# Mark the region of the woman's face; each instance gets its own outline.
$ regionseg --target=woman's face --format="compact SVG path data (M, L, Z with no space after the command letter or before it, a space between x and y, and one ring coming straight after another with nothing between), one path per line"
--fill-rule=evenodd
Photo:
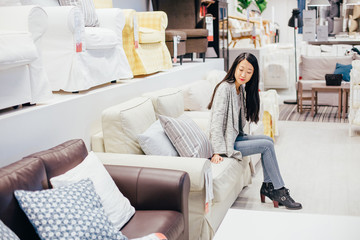
M244 58L237 66L235 72L236 85L239 86L248 82L249 82L252 76L254 71L254 67L245 59Z

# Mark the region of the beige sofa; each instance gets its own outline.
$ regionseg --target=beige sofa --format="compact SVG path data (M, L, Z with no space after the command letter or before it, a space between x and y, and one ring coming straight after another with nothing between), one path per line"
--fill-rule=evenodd
M299 75L300 79L298 82L298 95L299 103L303 105L311 105L311 85L315 83L325 83L325 74L330 74L334 73L336 67L336 63L347 65L352 63L354 58L351 54L351 56L343 56L339 57L335 56L301 56L301 61L299 65ZM338 93L329 92L318 92L318 105L329 105L338 106Z
M165 89L155 92L149 93L104 110L102 114L102 131L92 136L92 149L105 165L117 165L138 166L182 170L189 173L191 185L189 197L189 225L190 239L195 240L201 239L206 240L212 239L223 218L244 187L251 183L251 159L247 157L240 161L230 158L225 158L221 164L212 164L207 158L191 158L171 156L164 156L144 155L137 140L137 135L145 131L157 118L158 114L174 117L186 114L192 118L205 133L207 133L210 112L200 108L201 111L184 111L184 109L197 107L194 102L189 103L189 98L184 101L184 97L191 98L189 91L195 91L194 86L201 86L204 91L206 82L200 82L179 88ZM213 198L208 212L205 211L206 194L213 189ZM210 92L217 81L210 80L211 85ZM205 181L206 176L213 180L209 184ZM203 108L205 104L197 104Z

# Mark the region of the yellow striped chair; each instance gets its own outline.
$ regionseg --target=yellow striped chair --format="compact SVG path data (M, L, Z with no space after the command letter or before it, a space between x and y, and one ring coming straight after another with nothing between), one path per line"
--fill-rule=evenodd
M123 31L123 46L134 76L139 75L151 74L160 71L172 68L171 56L165 42L165 32L168 22L166 13L161 11L147 12L137 12L134 10L129 9L124 11L126 22ZM135 41L135 36L137 36L138 44Z

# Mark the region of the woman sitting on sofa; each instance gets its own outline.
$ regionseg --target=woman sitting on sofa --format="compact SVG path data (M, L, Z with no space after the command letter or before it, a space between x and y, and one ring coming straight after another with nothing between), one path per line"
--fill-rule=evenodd
M259 69L257 60L255 56L249 53L242 53L237 57L224 79L215 87L211 101L207 107L211 110L210 135L210 139L214 152L210 162L218 163L223 160L222 156L232 157L239 160L244 156L261 153L261 159L263 168L264 180L260 190L261 197L261 201L265 203L265 196L271 199L276 207L280 204L289 209L301 209L302 205L296 202L290 197L288 189L284 187L285 185L280 173L275 153L273 140L270 137L263 135L254 136L245 134L243 130L246 120L257 123L259 119L259 106L260 100L258 91L259 79Z

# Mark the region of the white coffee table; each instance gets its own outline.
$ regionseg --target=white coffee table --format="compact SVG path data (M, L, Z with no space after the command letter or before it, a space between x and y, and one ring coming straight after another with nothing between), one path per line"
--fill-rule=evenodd
M299 240L340 240L344 239L349 240L353 240L360 239L360 217L343 216L335 215L331 215L309 214L296 212L295 210L286 212L245 210L235 209L229 209L227 213L215 235L214 240L230 240L245 239L258 240L256 239L267 240L273 239L280 240L284 239Z

